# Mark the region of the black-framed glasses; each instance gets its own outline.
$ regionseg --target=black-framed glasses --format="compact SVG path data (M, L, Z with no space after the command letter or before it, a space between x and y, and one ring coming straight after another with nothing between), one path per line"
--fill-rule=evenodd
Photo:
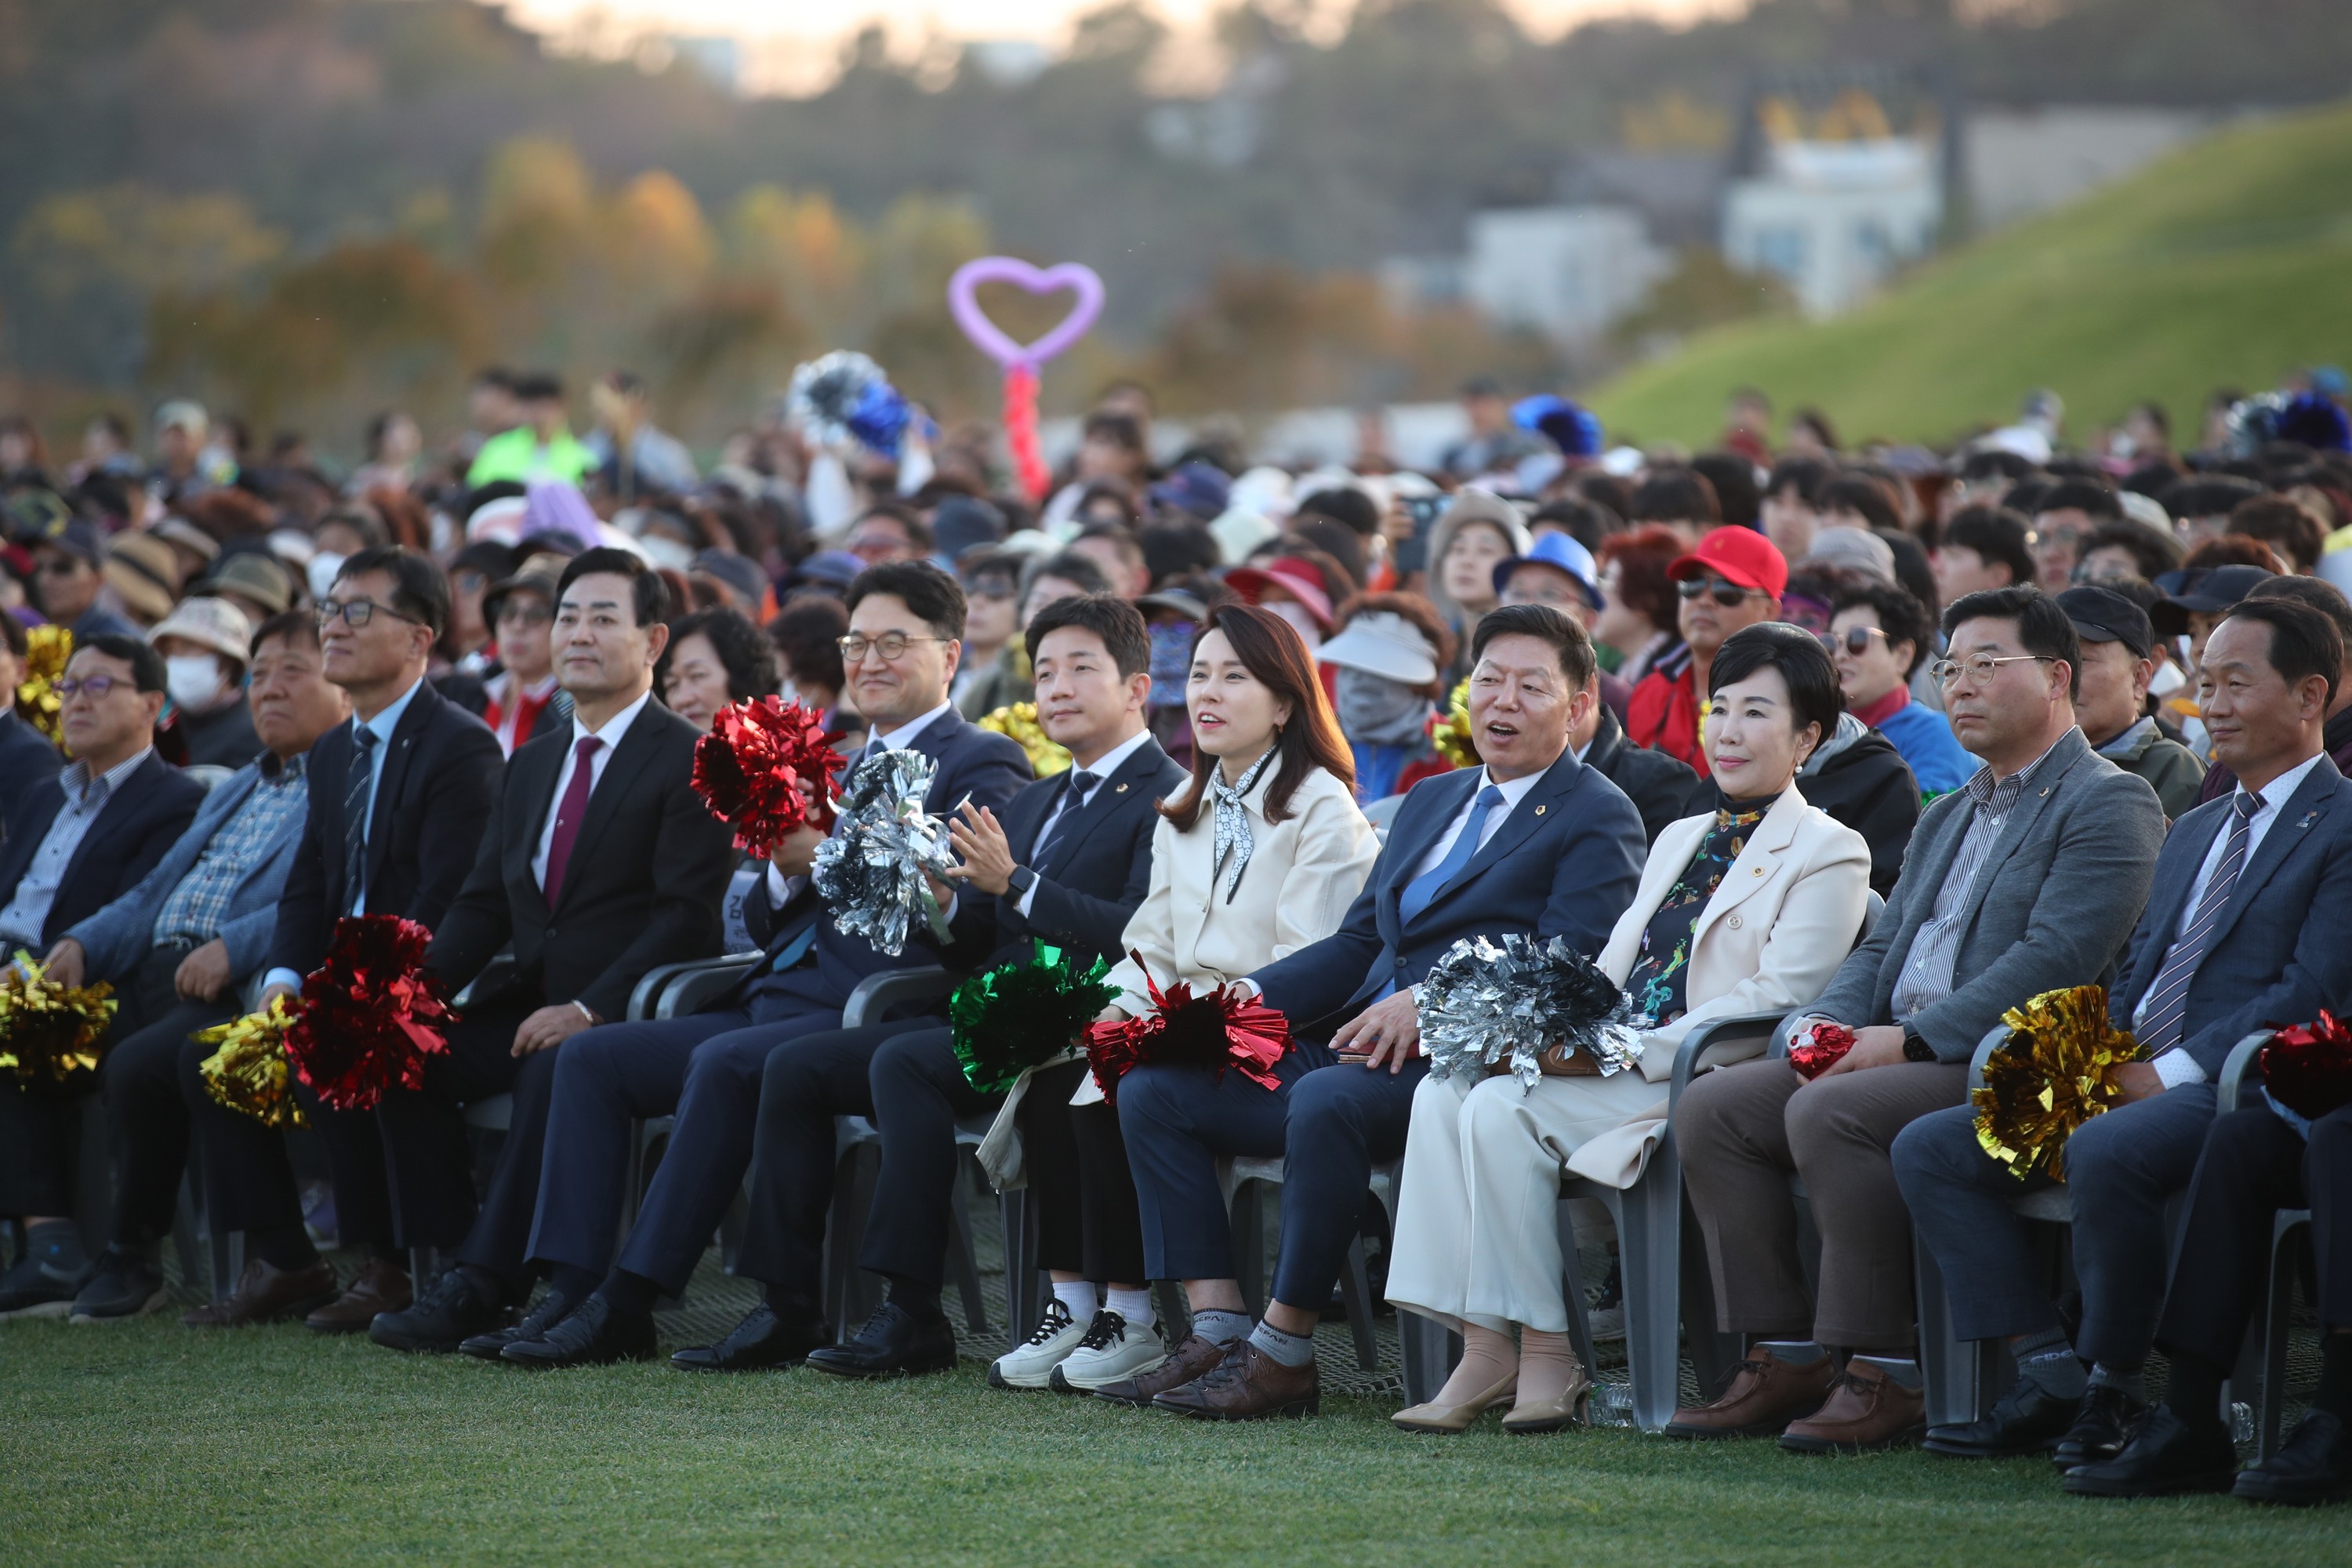
M1679 595L1685 601L1696 601L1703 595L1711 596L1718 605L1727 608L1737 607L1753 594L1760 594L1761 590L1748 589L1720 578L1703 580L1696 579L1685 580L1676 584Z
M1873 637L1886 638L1887 635L1881 627L1856 626L1848 627L1844 632L1824 631L1818 634L1824 647L1833 654L1842 649L1850 655L1858 657L1868 650Z
M2049 662L2053 656L1995 656L1979 654L1961 662L1944 658L1929 665L1929 672L1940 687L1948 689L1955 685L1964 672L1972 686L1982 687L1996 678L2001 667L2011 663L2030 661Z
M500 605L495 623L502 627L510 624L525 627L530 627L550 623L553 615L548 606L533 599L523 601L511 600Z
M911 644L919 642L944 642L950 639L933 636L913 636L891 630L870 638L861 634L849 634L837 639L837 644L845 663L855 665L862 659L869 649L877 652L886 662L894 662L904 655Z
M50 689L63 700L68 700L78 693L86 693L95 700L103 699L118 686L129 686L133 683L116 677L101 673L81 678L66 677L56 679Z
M322 631L340 618L355 630L366 627L378 611L395 619L414 624L424 624L415 617L393 607L363 599L341 602L330 599L320 603L316 613L318 624Z

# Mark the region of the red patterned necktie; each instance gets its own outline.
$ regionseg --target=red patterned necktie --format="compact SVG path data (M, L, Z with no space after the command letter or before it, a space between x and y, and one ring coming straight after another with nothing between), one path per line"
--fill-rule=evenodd
M544 879L544 892L547 904L552 910L559 898L569 860L587 807L593 778L593 758L603 742L593 734L576 742L574 769L558 805Z

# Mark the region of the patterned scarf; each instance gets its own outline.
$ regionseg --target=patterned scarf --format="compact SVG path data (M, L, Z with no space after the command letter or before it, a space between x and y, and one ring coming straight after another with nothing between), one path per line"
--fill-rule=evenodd
M1275 761L1280 748L1274 744L1232 785L1224 784L1222 765L1213 767L1207 778L1214 814L1213 879L1223 871L1229 853L1233 858L1227 884L1227 903L1232 903L1255 847L1245 799L1267 767Z

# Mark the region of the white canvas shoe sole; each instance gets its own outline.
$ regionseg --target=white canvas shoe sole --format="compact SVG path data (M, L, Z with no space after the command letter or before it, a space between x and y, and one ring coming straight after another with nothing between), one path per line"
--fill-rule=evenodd
M1076 1350L1087 1332L1087 1324L1074 1322L1041 1344L1024 1344L991 1363L987 1380L994 1387L1018 1389L1044 1389L1049 1387L1051 1376L1057 1365Z
M1170 1352L1156 1328L1130 1329L1120 1342L1099 1350L1076 1350L1052 1370L1052 1387L1063 1393L1082 1394L1136 1375L1165 1362Z

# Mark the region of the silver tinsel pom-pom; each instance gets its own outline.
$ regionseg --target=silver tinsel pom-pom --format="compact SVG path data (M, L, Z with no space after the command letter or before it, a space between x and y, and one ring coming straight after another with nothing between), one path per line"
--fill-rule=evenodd
M905 749L886 752L861 763L851 775L837 807L839 821L834 834L816 848L812 879L841 933L866 938L880 952L895 957L902 952L914 919L919 914L942 942L948 938L945 921L925 881L925 872L940 877L954 863L945 823L925 811L925 797L936 768L932 757Z
M1496 940L1475 936L1459 941L1428 971L1416 994L1423 1051L1431 1060L1431 1077L1442 1079L1459 1073L1479 1074L1505 1063L1527 1091L1542 1077L1538 1058L1553 1046L1582 1049L1606 1077L1636 1065L1641 1051L1640 1032L1649 1022L1633 1012L1617 986L1590 960L1559 936L1547 942L1515 932Z

